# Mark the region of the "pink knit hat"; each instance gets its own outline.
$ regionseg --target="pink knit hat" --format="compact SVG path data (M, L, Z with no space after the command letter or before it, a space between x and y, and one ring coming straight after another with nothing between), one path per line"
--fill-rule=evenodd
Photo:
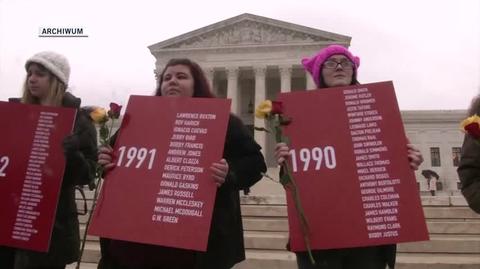
M305 70L309 72L312 76L317 86L320 87L321 81L321 76L320 74L322 65L327 59L333 55L340 54L345 56L354 64L353 68L354 74L357 74L357 70L360 64L360 58L354 55L346 48L342 46L338 45L331 45L327 47L320 50L317 54L310 58L304 58L301 62Z

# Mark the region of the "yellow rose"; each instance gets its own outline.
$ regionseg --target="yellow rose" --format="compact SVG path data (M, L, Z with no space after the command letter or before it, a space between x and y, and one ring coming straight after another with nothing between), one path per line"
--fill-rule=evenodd
M470 117L469 117L461 122L461 129L466 133L470 135L474 138L476 139L480 139L480 117L476 114Z
M90 116L95 123L99 124L107 121L108 119L107 111L103 108L99 107L97 107L90 112Z
M259 104L260 105L256 108L255 115L258 118L264 119L271 113L272 109L272 103L270 100L266 100Z
M472 123L479 123L480 125L480 118L479 116L475 114L476 115L471 116L467 118L461 122L461 128L464 129L465 129L466 126Z

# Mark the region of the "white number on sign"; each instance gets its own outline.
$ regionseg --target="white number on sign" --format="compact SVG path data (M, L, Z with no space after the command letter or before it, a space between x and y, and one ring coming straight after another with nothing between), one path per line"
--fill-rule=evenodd
M149 150L145 148L138 149L135 147L131 147L127 149L124 145L117 150L120 152L119 157L117 162L117 166L130 167L135 161L135 168L140 168L146 159L148 158L148 162L147 169L150 170L152 169L154 160L155 159L156 149ZM126 158L126 160L123 159Z
M323 148L323 149L319 147L315 147L311 149L307 148L303 148L299 150L298 155L299 160L303 163L302 171L309 171L311 161L313 160L315 166L314 167L315 170L320 170L323 163L326 168L330 169L334 169L336 166L336 162L335 149L331 146L327 146ZM292 162L292 166L293 172L297 172L298 168L297 159L297 153L295 149L291 149L289 153L291 157Z
M6 177L6 175L5 171L9 163L9 158L8 156L4 156L0 158L0 177Z

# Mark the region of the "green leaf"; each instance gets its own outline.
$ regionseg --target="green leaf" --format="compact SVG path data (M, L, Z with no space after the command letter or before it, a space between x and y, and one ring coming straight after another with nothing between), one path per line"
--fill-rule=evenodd
M103 140L107 140L109 135L109 131L105 124L102 124L99 131L100 138Z
M286 173L282 173L280 176L280 182L283 186L287 186L291 181L290 175L289 175Z

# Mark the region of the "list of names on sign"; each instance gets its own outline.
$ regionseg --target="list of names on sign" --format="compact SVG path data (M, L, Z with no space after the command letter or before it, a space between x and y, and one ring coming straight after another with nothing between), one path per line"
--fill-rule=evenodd
M217 188L210 172L210 165L223 157L223 148L229 119L230 101L216 98L180 98L141 96L131 96L124 115L128 120L123 121L114 146L114 152L118 150L117 165L108 175L103 188L88 231L89 234L116 239L177 248L205 251L207 246ZM147 132L138 132L146 128ZM127 202L126 196L131 197ZM110 225L114 221L116 226Z
M208 134L208 129L203 127L202 123L206 121L217 119L215 114L200 113L177 113L174 124L172 137L170 139L168 151L163 169L160 184L160 188L157 195L152 217L152 221L156 222L171 223L177 223L181 221L182 217L203 217L202 213L204 202L197 199L195 194L199 189L199 185L196 179L197 174L204 173L204 167L200 167L200 160L204 147L204 139Z
M392 177L389 173L390 161L385 153L389 150L380 138L382 133L381 122L383 118L376 108L376 100L374 95L367 88L345 89L343 93L349 123L349 127L353 145L357 172L366 225L368 233L368 238L385 238L398 237L401 226L398 217L398 210L400 197L395 187L400 184L400 179Z
M55 218L55 214L65 169L65 159L62 144L63 139L72 132L76 113L75 109L69 108L44 106L0 101L0 126L3 126L0 144L0 245L43 252L48 251Z
M284 114L291 119L291 123L283 128L290 141L293 176L296 182L304 213L310 228L310 249L332 249L382 245L427 240L428 234L416 185L415 176L407 160L406 137L392 81L300 92L280 93L278 99L283 102ZM287 190L287 203L289 223L290 244L292 251L307 251L301 220L297 217L296 202Z
M11 236L14 240L29 241L33 235L38 234L39 230L35 224L40 215L39 207L44 197L42 189L43 182L42 173L45 162L49 155L50 141L51 132L55 127L55 120L59 113L51 112L47 112L41 111L34 134L33 141L29 157L19 204Z

